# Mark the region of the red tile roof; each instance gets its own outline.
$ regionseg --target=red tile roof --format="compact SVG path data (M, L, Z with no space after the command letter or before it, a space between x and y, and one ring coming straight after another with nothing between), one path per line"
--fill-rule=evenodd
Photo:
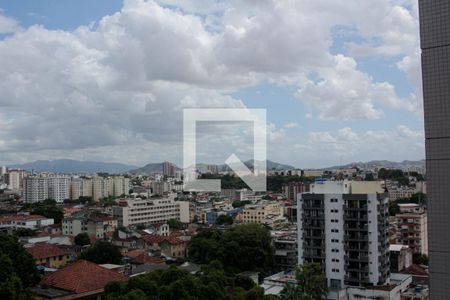
M131 263L140 264L164 264L165 261L162 259L158 257L148 255L146 252L135 257L130 261Z
M409 274L415 276L429 276L429 274L427 270L419 265L411 265L411 266L400 272L404 274Z
M165 241L166 241L171 244L174 245L185 243L185 242L173 236L162 236L151 234L153 235L143 235L141 238L148 244L159 244Z
M129 257L134 258L138 256L146 253L146 251L141 249L134 249L136 250L132 250L127 252L122 253L123 256L125 256Z
M47 219L47 218L41 215L34 215L36 214L28 215L23 215L17 214L19 215L12 215L0 216L0 222L22 221L30 220Z
M54 257L64 255L68 255L67 251L60 248L55 245L47 243L37 243L33 246L25 249L36 259L42 259Z
M111 270L101 267L94 263L83 260L79 260L74 263L64 268L52 273L45 275L41 282L41 285L45 285L79 294L103 289L108 282L115 281L126 281L128 277L113 270Z

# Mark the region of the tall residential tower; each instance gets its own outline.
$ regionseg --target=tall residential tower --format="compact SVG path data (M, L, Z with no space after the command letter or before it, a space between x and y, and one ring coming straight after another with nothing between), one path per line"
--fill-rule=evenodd
M430 265L430 298L434 300L449 299L450 267L450 177L450 0L419 0L421 45L422 51L422 70L425 121L426 155L428 208L428 230Z
M306 261L320 263L326 275L328 286L332 289L339 289L349 286L367 286L387 283L389 276L388 211L388 199L387 194L378 182L320 181L310 186L310 192L299 194L298 201L298 255L300 264Z

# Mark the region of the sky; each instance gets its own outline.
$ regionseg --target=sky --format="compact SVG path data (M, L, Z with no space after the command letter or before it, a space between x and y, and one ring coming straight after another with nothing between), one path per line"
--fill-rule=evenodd
M396 161L424 159L423 111L421 86L418 11L416 0L383 0L371 1L349 0L183 0L124 0L70 1L66 0L16 1L0 0L0 164L20 163L41 159L70 159L119 162L137 165L168 160L182 165L183 108L262 108L267 110L267 159L303 168L323 167L351 162L387 159ZM252 158L252 128L209 123L197 136L198 161L221 164L233 152L243 159Z

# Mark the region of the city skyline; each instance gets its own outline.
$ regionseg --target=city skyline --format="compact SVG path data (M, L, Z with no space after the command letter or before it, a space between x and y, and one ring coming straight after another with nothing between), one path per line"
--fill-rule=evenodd
M228 2L214 1L201 5L188 1L181 4L171 1L141 1L60 2L56 4L46 1L35 3L0 1L0 56L2 60L0 108L0 151L3 164L18 163L44 159L70 158L79 160L119 162L135 165L166 160L181 164L182 109L192 107L233 107L266 108L268 121L268 158L274 161L305 167L320 167L356 161L419 159L424 158L424 148L417 9L415 1L378 1L376 6L349 1L338 3L331 1L300 2L296 3L265 1L258 4L235 1ZM233 134L215 139L212 131L206 130L203 141L209 141L204 161L221 164L222 157L239 150L250 152Z

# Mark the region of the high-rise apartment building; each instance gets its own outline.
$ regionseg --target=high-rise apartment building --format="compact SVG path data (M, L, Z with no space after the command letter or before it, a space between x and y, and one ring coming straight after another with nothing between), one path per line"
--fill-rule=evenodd
M16 192L20 191L23 184L22 182L23 178L21 178L21 176L20 171L16 170L10 170L7 174L7 178L8 188Z
M50 176L52 177L48 177L48 196L49 198L54 200L58 203L63 203L65 199L66 200L70 199L71 178L67 176Z
M100 177L96 177L92 179L92 197L93 201L97 202L101 199L105 197L108 197L108 190L107 185L105 182L104 178Z
M163 175L166 176L170 177L174 177L175 173L175 168L173 164L167 161L163 162Z
M290 182L282 186L282 190L283 196L292 201L297 201L297 195L301 193L306 191L306 185L305 185L301 182Z
M430 298L434 300L447 299L449 294L448 287L450 280L450 220L449 216L450 208L450 103L450 0L419 0L421 46L422 50L422 69L425 124L427 181L428 211L429 215L428 222L429 242Z
M24 177L24 194L25 202L29 203L33 203L43 201L49 198L48 189L48 178L35 176Z
M399 204L399 213L395 217L397 226L396 231L396 243L409 246L414 253L428 255L428 249L427 214L423 207L417 204L411 203Z
M113 195L117 197L120 196L129 194L129 182L130 184L129 178L128 178L121 176L116 176L114 177L113 178Z
M383 284L389 279L388 208L388 197L380 183L376 182L324 181L320 181L310 185L310 192L299 194L298 199L298 252L300 265L305 261L320 263L326 275L328 286L333 289L338 289L348 286L362 286Z

